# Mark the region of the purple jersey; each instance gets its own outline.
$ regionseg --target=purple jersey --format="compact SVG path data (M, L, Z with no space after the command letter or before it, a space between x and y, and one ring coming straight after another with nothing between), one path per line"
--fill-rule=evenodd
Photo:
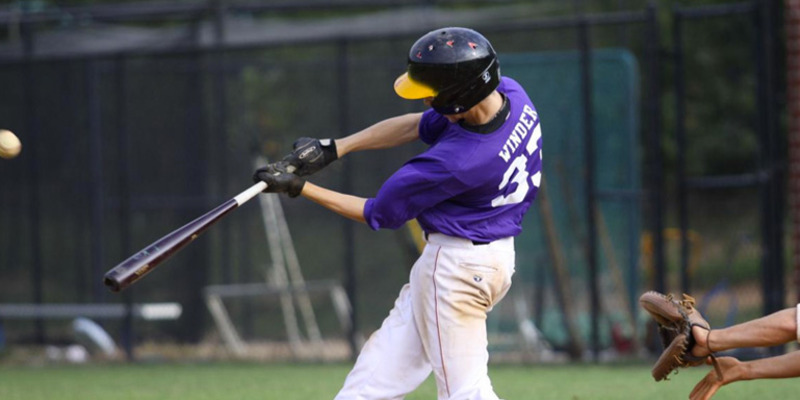
M394 229L416 217L424 231L480 241L490 241L520 234L523 217L536 195L541 181L541 149L542 141L538 115L531 101L521 86L512 79L503 77L496 91L505 95L509 101L510 113L500 128L489 134L477 133L464 129L457 123L451 123L443 116L430 109L424 113L419 126L419 137L430 146L428 150L408 161L385 182L375 197L367 200L364 213L367 224L373 229L386 228Z

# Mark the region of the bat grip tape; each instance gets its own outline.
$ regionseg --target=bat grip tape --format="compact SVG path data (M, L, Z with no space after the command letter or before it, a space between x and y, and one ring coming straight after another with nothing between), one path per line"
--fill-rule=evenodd
M263 181L255 184L249 188L233 198L236 201L237 205L241 205L247 201L251 199L260 193L267 188L267 184Z

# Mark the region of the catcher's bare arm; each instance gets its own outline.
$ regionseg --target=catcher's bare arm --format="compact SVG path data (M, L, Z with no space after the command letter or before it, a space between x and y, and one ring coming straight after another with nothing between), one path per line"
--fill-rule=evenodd
M726 328L712 330L706 335L697 335L698 345L718 351L747 347L768 347L788 343L798 339L797 322L797 308L791 307L774 313L761 318L749 321Z
M760 359L746 362L742 362L732 357L721 357L717 359L724 379L719 380L715 372L711 371L698 383L690 394L690 400L706 400L711 398L721 387L734 382L749 380L800 377L800 352L795 351L780 356Z
M742 374L740 380L747 380L764 379L781 378L800 377L800 352L795 351L779 356L755 360L741 363Z
M793 307L769 315L761 318L722 329L710 331L706 340L697 344L718 351L744 347L762 347L779 345L798 340L797 309ZM720 381L713 371L704 377L695 387L690 395L690 400L706 400L711 398L721 387L730 383L745 380L800 377L800 352L795 351L781 356L761 359L747 362L743 362L731 357L722 357L717 359L723 377Z

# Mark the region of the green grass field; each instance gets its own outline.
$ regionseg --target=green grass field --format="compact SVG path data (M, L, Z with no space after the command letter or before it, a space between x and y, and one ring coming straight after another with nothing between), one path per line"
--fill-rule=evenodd
M206 364L133 364L31 367L9 366L0 367L0 400L92 400L96 399L133 400L192 400L213 399L258 400L273 399L290 400L331 399L339 388L349 369L349 365L210 363ZM706 372L705 368L681 371L667 382L656 383L650 378L648 366L640 365L610 366L596 365L569 365L541 366L492 366L490 372L497 394L506 399L562 399L566 400L593 399L619 400L624 399L685 399L694 384ZM723 388L715 399L762 399L795 398L800 390L800 380L782 380L742 382ZM434 381L430 379L406 399L436 399Z

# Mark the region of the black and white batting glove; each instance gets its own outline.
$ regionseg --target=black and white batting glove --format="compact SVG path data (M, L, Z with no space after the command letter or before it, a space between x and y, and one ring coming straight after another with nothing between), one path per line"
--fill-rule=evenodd
M253 176L253 181L256 182L262 181L266 183L268 187L262 192L267 193L286 193L293 198L300 195L305 184L305 180L295 174L288 172L289 164L283 160L260 168L256 170Z
M300 176L308 176L320 170L329 164L338 159L338 155L334 139L317 139L305 137L301 137L294 142L293 147L294 151L282 159L289 164L288 171Z

